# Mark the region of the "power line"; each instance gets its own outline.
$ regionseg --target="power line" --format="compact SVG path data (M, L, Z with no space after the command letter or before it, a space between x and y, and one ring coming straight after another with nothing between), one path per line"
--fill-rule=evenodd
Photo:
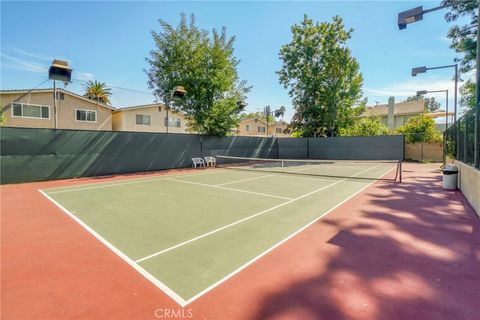
M141 93L152 94L152 92L129 88L121 87L113 85L107 83L107 85L111 88L119 89L124 90L132 91ZM88 81L86 80L75 78L74 79L75 81L84 82L84 83L88 83Z

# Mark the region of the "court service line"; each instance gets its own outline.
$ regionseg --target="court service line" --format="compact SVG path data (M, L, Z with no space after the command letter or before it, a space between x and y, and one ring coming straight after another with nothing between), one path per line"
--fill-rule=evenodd
M45 192L48 192L48 194L54 194L67 192L88 190L108 187L112 187L126 185L139 183L146 182L155 181L168 179L168 177L164 175L152 178L138 178L116 183L112 183L106 182L91 186L80 188L82 185L78 188L67 189L55 191L48 191L57 188L41 189ZM218 170L213 171L197 173L189 173L173 175L176 177L186 177L197 176L216 173L225 172L225 170Z
M281 207L309 196L325 189L331 187L344 181L350 178L356 177L361 174L379 167L380 166L375 166L362 171L355 174L351 176L337 181L322 187L300 196L287 201L275 206L259 212L236 221L227 225L223 226L201 235L173 246L146 256L134 261L137 263L139 263L157 256L168 252L183 246L211 235L231 227L249 220Z
M282 240L278 242L271 247L255 257L227 275L195 295L189 299L186 300L186 306L218 286L240 272L260 259L275 249L306 229L336 209L340 206L348 201L369 187L377 181L374 180L368 184L348 197L323 213L312 221L307 224L291 234ZM392 168L378 178L384 177L395 168Z
M256 192L245 190L233 188L219 186L217 185L213 185L195 182L191 181L172 178L167 178L166 180L179 182L189 184L197 185L202 186L219 189L234 191L239 192L252 194L257 195L264 196L289 200L293 199L292 198L280 196L269 194Z
M148 280L160 289L177 303L183 307L188 303L184 299L162 282L152 275L117 248L95 231L72 213L65 208L59 203L47 194L42 190L37 190L55 205L62 211L87 231L98 240L111 250Z

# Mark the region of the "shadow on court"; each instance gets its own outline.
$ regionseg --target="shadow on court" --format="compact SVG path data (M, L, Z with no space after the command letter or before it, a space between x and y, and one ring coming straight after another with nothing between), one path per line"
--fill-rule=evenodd
M389 184L380 182L325 219L306 232L321 232L328 229L336 230L326 243L310 244L316 253L313 258L308 256L298 264L309 263L310 267L297 266L298 274L292 274L293 281L284 280L282 288L271 293L262 301L255 315L256 319L464 319L478 319L478 302L480 298L480 220L459 191L443 191L437 165L408 164L405 173L406 178L402 184ZM317 268L318 272L301 271L308 268ZM322 239L321 233L313 236ZM301 276L302 272L309 276Z

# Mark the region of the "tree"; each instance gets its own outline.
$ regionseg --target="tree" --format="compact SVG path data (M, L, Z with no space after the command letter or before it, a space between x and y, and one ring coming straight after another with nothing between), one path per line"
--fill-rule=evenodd
M470 80L469 80L461 87L460 88L460 96L461 94L460 102L460 106L462 106L463 107L465 112L474 109L476 104L476 86L474 82Z
M407 143L424 142L440 142L442 139L440 135L436 130L435 123L433 119L422 115L418 115L408 120L406 124L401 127L397 129L398 133L405 134L405 140Z
M416 95L408 97L405 101L405 102L416 101L423 101L424 103L424 108L425 112L434 112L439 110L440 108L440 102L436 101L434 97L428 98L423 95L419 96L417 95Z
M384 135L388 134L388 127L384 125L379 117L373 117L371 118L364 118L358 119L354 121L353 125L346 128L342 128L340 131L340 136L369 136Z
M293 130L303 136L334 136L342 129L353 123L354 107L359 101L362 94L361 89L363 81L358 62L352 56L346 45L347 40L351 37L352 29L345 30L341 17L335 16L332 22L315 23L305 15L302 22L291 27L292 41L282 46L279 55L283 63L282 68L277 72L280 82L289 91L295 111L292 123Z
M110 105L111 88L110 90L105 83L97 81L98 80L91 81L93 80L89 80L86 85L84 85L85 90L84 97L105 104Z
M175 27L160 19L161 32L151 31L156 47L150 53L150 57L145 58L150 67L146 72L149 78L148 84L154 95L165 104L169 104L171 90L176 86L181 85L186 89L187 93L184 99L169 106L175 110L184 112L190 121L190 129L200 133L221 136L228 135L238 122L238 116L243 108L238 102L245 100L245 96L251 88L247 86L245 81L240 81L237 70L239 61L234 55L234 37L227 37L225 27L219 32L214 28L210 34L207 30L199 29L195 24L195 18L193 14L188 22L186 16L182 12L179 24Z
M451 27L447 35L447 37L451 39L451 43L450 47L458 53L463 54L463 58L456 58L455 61L460 63L459 72L464 73L476 68L476 44L477 22L478 0L464 0L460 1L456 0L445 0L441 2L444 5L449 5L449 11L445 15L445 19L449 22L453 22L458 20L467 21L464 25L460 26L456 25Z

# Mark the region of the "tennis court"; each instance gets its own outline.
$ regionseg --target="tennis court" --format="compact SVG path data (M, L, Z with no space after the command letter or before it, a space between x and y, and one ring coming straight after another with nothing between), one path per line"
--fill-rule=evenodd
M400 162L363 161L355 162L276 160L238 159L216 167L164 176L85 184L66 187L43 189L39 191L153 283L183 307L213 289L301 231L391 171L401 172Z

